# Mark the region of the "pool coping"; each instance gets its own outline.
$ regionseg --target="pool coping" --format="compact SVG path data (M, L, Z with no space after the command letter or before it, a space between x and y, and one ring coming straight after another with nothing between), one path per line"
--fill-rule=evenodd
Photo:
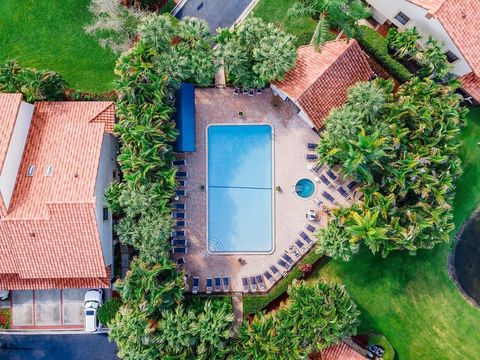
M264 122L260 122L258 123L210 123L205 128L205 167L206 181L205 185L206 197L206 209L205 213L206 219L205 225L206 243L206 250L209 255L225 255L229 256L234 255L267 255L272 254L276 251L275 222L275 175L275 128L271 124ZM267 251L211 251L209 244L209 223L208 219L209 212L209 208L208 204L209 200L209 184L208 186L209 176L208 166L209 162L208 133L209 128L215 126L269 126L271 130L271 189L272 193L271 200L271 211L272 215L271 228L272 235L271 242L271 250Z

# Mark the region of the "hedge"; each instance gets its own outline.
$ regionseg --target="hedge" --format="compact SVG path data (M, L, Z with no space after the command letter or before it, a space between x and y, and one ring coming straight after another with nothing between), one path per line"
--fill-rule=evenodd
M408 69L389 54L387 43L387 39L383 37L374 30L365 25L360 25L356 37L356 39L365 51L375 58L395 79L402 83L407 81L413 76Z
M99 308L98 313L98 319L102 324L107 325L115 316L119 309L122 304L121 299L117 298L112 298L106 302Z
M308 264L312 265L321 259L325 255L316 253L314 246L309 253L297 265L294 269L290 271L288 275L275 284L268 294L264 295L247 295L243 297L243 309L245 314L250 315L264 309L272 302L286 292L293 280L301 278L304 273L298 269L301 265Z

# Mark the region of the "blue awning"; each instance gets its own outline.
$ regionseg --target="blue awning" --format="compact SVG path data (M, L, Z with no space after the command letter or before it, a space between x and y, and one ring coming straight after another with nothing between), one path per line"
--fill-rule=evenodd
M181 88L177 91L176 98L176 110L175 117L176 127L179 131L179 135L173 146L175 152L195 152L195 92L194 85L189 83L182 83Z

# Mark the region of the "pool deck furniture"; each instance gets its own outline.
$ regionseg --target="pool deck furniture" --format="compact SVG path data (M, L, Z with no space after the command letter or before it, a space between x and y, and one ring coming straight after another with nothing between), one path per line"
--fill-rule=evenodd
M185 187L186 183L185 180L177 180L177 186L180 187Z
M186 196L186 190L184 189L177 189L175 193L176 196L178 197L182 196Z
M248 293L249 291L249 286L247 277L242 277L241 282L242 280L243 292L244 293Z
M186 204L182 203L174 203L173 206L174 209L179 210L186 210Z
M186 166L186 160L184 159L180 159L182 160L174 160L172 163L172 165L177 166Z
M263 272L263 276L272 284L274 284L276 282L275 279L268 270L267 270Z
M350 196L349 195L347 191L341 186L339 186L337 190L345 199L349 199Z
M292 257L289 256L287 252L286 251L283 255L282 253L282 257L291 267L295 262Z
M274 264L272 264L269 266L269 270L272 272L273 276L277 278L278 279L282 277L282 275L280 271L278 269Z
M331 184L331 183L324 174L321 174L319 177L319 178L323 184L327 185L328 186L332 185Z
M174 238L178 238L185 237L185 231L181 230L176 230L175 232L175 230L171 232L171 237Z
M313 242L309 236L303 231L301 231L300 230L299 235L306 243L310 245L310 244L314 243Z
M331 169L327 169L326 172L327 175L334 181L338 179L337 175L335 174L334 173Z
M174 223L174 227L179 228L184 228L186 226L186 222L183 220L179 220Z
M193 279L192 290L192 294L197 294L199 290L200 286L200 278L198 277L194 277Z
M226 294L227 293L230 291L230 277L226 276L224 276L223 279L223 290Z
M318 156L315 154L306 154L305 157L307 161L316 161L318 160Z
M212 278L207 278L206 281L206 286L205 291L206 289L206 294L211 294L212 290L213 280Z
M297 260L301 258L301 255L299 251L295 246L296 245L291 245L289 248L290 253L294 256Z
M262 276L261 274L256 274L255 277L257 284L261 292L262 291L266 291L266 287Z
M257 291L257 282L255 276L250 276L249 279L251 293L252 291L253 293Z
M171 242L172 247L173 246L180 247L187 247L188 241L185 239L173 239Z
M291 266L286 262L282 259L278 259L277 263L283 268L286 270L284 271L288 271L290 270ZM284 274L284 276L286 276L286 272Z
M187 178L188 176L188 172L184 171L178 171L176 174L176 178Z
M318 145L315 143L307 143L307 149L312 151L316 150Z
M358 185L356 181L352 181L347 184L347 188L349 191L353 191L357 186Z
M323 205L323 201L316 197L313 199L314 204L319 207L322 203Z
M172 212L172 218L175 219L185 219L186 217L186 213L182 212Z
M175 254L187 254L187 247L175 247L172 249L172 253Z
M337 205L337 201L335 200L331 194L326 191L323 191L322 194L322 196L332 204L335 205Z
M218 276L217 275L214 279L214 291L216 292L220 292L221 290L221 278Z
M179 267L183 266L186 262L184 257L179 257L181 258L176 259L175 264L176 262L177 267Z
M312 233L315 233L317 229L317 228L310 224L307 224L305 228Z
M295 240L295 244L300 251L304 253L307 251L307 247L301 240L297 239Z

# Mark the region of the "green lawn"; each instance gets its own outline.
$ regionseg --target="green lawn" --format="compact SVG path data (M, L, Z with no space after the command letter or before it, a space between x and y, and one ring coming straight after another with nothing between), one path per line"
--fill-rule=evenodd
M275 25L283 30L296 36L296 46L307 44L310 42L316 26L316 22L309 17L301 17L297 16L288 18L286 14L292 5L297 0L260 0L253 10L252 15L263 19L264 21L274 23Z
M349 263L331 261L317 271L315 278L323 277L343 283L362 311L360 332L371 331L384 333L392 344L400 359L430 359L434 360L447 359L478 359L480 355L480 311L464 300L447 274L447 258L453 244L443 244L432 250L425 250L418 252L417 256L410 256L403 252L390 255L386 260L372 254L364 249ZM458 190L455 202L455 223L457 228L468 218L479 202L480 198L480 152L477 144L480 140L480 107L470 113L468 124L462 131L464 144L460 153L464 163L464 173L457 183Z
M101 92L111 89L114 76L113 72L116 56L108 50L101 48L98 44L97 40L84 33L83 26L90 21L91 17L87 9L90 0L0 0L0 61L15 58L24 66L52 69L60 73L68 82L70 86L84 91Z

